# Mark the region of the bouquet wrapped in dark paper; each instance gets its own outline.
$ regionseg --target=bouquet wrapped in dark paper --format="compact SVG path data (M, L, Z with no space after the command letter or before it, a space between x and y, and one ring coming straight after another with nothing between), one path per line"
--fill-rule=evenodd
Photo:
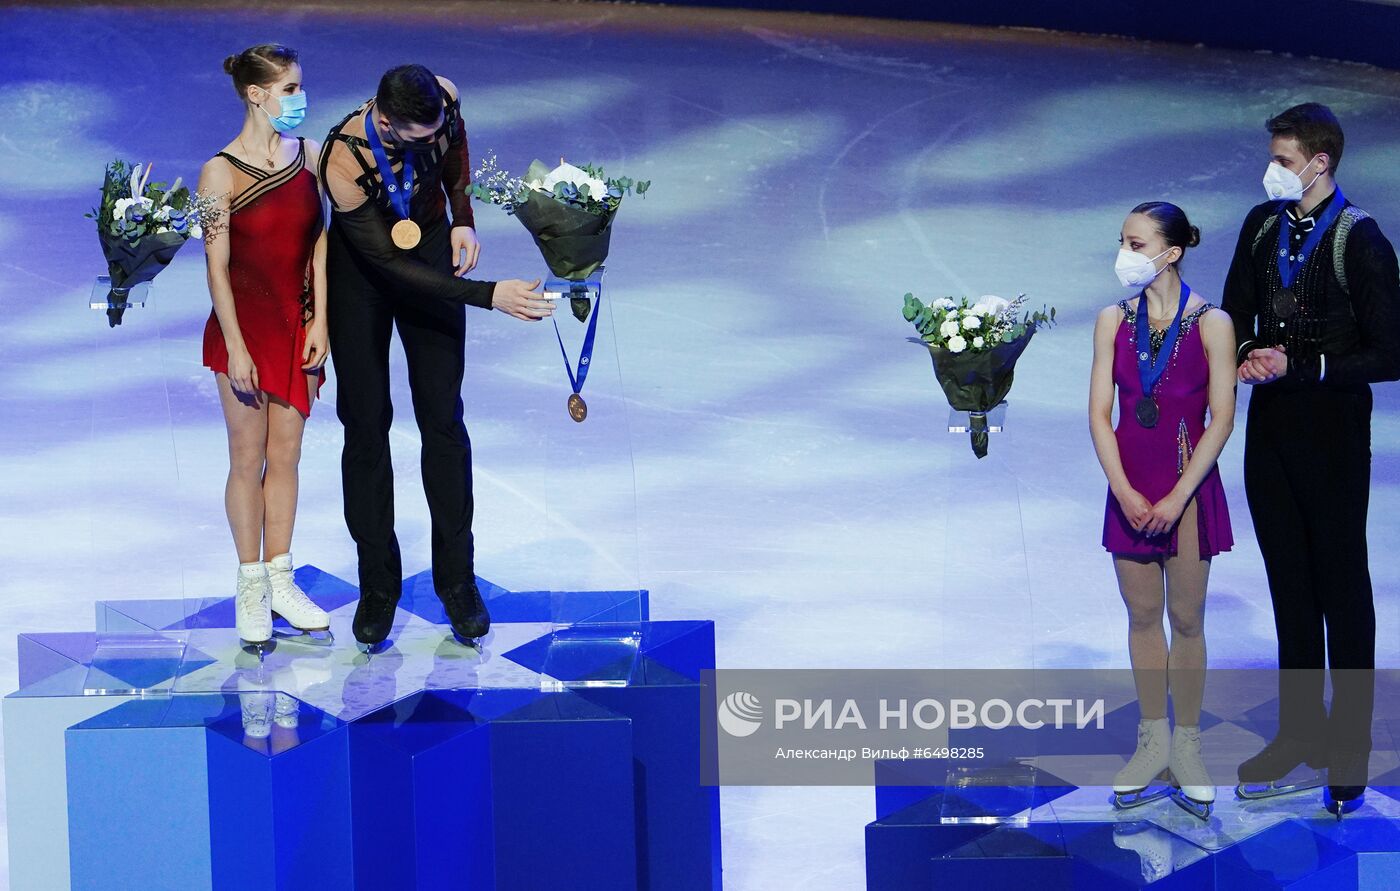
M983 296L976 301L942 298L926 305L911 294L906 294L903 315L919 332L920 338L930 351L937 377L951 408L969 412L969 426L973 452L980 459L988 454L987 414L1007 397L1014 380L1015 364L1038 329L1054 324L1055 311L1052 307L1033 313L1023 313L1024 294L1009 302L999 297Z
M552 170L539 160L532 162L524 178L514 178L497 166L495 154L489 155L476 174L471 193L480 200L502 206L507 212L516 216L531 234L552 274L564 280L584 281L602 266L609 253L612 221L624 196L633 192L643 196L651 183L624 178L608 179L600 167L587 166L581 168L564 162ZM574 316L586 321L589 310L588 298L572 298Z
M107 263L110 282L107 315L110 328L122 323L126 296L133 287L153 280L189 238L202 236L202 227L214 213L215 202L209 198L192 196L179 178L168 189L165 183L149 182L151 165L141 166L118 160L108 165L104 179L101 204L86 216L96 221L98 238Z

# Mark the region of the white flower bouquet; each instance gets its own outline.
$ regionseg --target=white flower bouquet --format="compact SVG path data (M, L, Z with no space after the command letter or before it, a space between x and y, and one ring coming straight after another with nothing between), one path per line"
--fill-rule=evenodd
M563 161L552 169L535 159L522 179L513 177L498 166L495 154L490 154L475 174L471 190L476 199L499 206L518 218L532 235L551 272L563 280L584 281L601 267L609 252L612 221L625 195L633 193L644 195L651 182L607 177L601 167L586 165L582 168ZM571 301L574 313L581 321L588 316L588 300L580 298Z
M926 305L912 294L905 294L903 317L914 325L932 357L937 377L952 409L970 412L970 430L974 454L979 458L986 457L988 445L986 414L1005 399L1013 383L1015 364L1037 330L1055 324L1055 309L1051 307L1034 312L1024 311L1025 295L1018 295L1013 301L990 295L973 299L940 298Z
M169 262L190 237L202 237L202 226L216 213L213 198L192 195L179 178L168 189L165 183L150 182L151 165L133 165L117 159L106 167L101 204L85 216L96 221L98 237L107 262L111 286L108 314L109 327L120 325L124 310L121 295L139 283L151 281Z

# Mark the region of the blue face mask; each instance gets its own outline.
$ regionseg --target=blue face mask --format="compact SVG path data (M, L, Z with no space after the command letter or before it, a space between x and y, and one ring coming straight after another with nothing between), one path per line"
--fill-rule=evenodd
M262 109L264 114L268 116L270 123L277 132L284 133L298 127L304 120L307 113L307 99L305 91L301 91L293 94L277 97L280 108L280 114L274 117L267 113L266 108Z

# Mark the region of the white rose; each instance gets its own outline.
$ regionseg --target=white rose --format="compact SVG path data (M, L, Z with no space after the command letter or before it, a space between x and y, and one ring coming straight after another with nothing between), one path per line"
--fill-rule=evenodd
M197 224L189 227L188 232L192 238L203 238L202 228Z
M962 324L964 329L969 330L975 330L981 327L982 319L977 315L971 314L964 317Z
M588 182L590 178L586 172L571 164L563 163L551 171L542 182L542 187L548 191L552 191L555 185L561 182L568 182L576 185Z
M940 327L940 333L946 337L953 337L957 335L960 329L959 322L955 319L951 319L944 322Z
M136 203L134 198L120 198L115 201L113 211L114 218L119 218L124 216L126 209Z
M951 299L945 297L943 298L939 298L931 304L933 307L944 310L952 310L958 305Z
M965 350L967 346L966 340L962 337L958 335L954 335L948 340L947 347L952 353L959 353Z
M1009 301L994 295L985 295L978 298L973 308L981 315L997 315L1004 311L1010 305Z
M973 349L979 349L983 348L985 342L983 336L978 336L973 339Z

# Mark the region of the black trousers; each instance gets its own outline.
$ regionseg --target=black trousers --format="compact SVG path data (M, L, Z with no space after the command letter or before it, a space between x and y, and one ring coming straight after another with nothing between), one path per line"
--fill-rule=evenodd
M328 325L332 358L337 380L337 414L344 427L342 470L345 520L358 549L360 587L398 592L403 578L400 551L394 531L394 496L389 434L393 414L389 377L389 347L392 328L396 327L406 356L413 409L421 439L421 473L432 524L432 570L436 590L473 579L473 505L470 443L464 423L461 390L464 372L465 306L399 295L331 226L328 247ZM415 252L425 261L445 269L452 268L448 226L429 227Z
M1247 496L1270 587L1277 633L1280 674L1280 735L1313 742L1331 752L1341 749L1370 752L1374 693L1375 615L1365 536L1370 485L1370 423L1372 399L1369 389L1335 390L1324 385L1290 390L1274 386L1257 388L1252 395L1247 424L1244 471ZM1324 664L1331 670L1333 692L1330 715L1323 704Z

